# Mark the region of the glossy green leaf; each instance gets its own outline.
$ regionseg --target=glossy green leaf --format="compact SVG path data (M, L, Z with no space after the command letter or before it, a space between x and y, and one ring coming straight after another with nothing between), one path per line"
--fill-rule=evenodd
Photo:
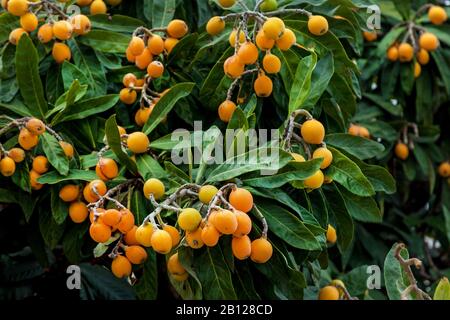
M75 169L70 169L67 175L62 175L55 171L51 171L42 175L42 176L38 178L37 182L44 184L56 184L63 181L72 180L91 181L99 178L94 171L83 170Z
M310 55L302 59L298 65L293 81L293 82L289 96L289 114L298 109L301 108L308 97L310 93L311 85L311 77L317 63L317 56L313 51Z
M116 32L104 30L92 30L87 34L77 40L83 44L89 46L98 51L109 53L115 53L124 54L127 48L130 39L128 35L124 35Z
M69 161L58 141L54 136L46 132L40 136L40 139L44 152L47 157L50 164L57 170L59 174L63 175L67 175L69 171Z
M327 144L339 149L343 150L357 157L362 160L372 158L380 154L385 149L383 145L372 140L360 137L342 133L337 133L333 134L329 134L325 137L325 141Z

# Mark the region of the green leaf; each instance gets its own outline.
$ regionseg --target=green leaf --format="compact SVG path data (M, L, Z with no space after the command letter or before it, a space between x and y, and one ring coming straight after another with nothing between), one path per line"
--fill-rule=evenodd
M409 19L411 12L411 0L397 0L393 2L397 10L404 19L407 20Z
M317 64L312 73L311 78L311 86L309 94L306 100L303 104L305 106L314 106L318 101L322 95L326 90L331 79L334 73L334 63L332 54L328 53L326 56L318 60Z
M433 295L433 300L450 300L450 284L448 278L444 277L439 281L439 282L435 290L434 297Z
M119 95L115 94L109 94L111 95L102 96L80 101L65 109L59 114L62 114L57 121L54 122L54 124L68 121L84 119L90 116L95 115L110 109L116 105L119 99Z
M290 154L278 148L271 148L264 147L257 149L228 159L210 172L207 179L207 182L216 182L228 180L246 173L261 170L261 175L270 175L275 173L286 165L292 158Z
M61 200L59 196L59 191L60 187L55 186L51 188L51 209L53 218L57 224L62 224L65 220L69 212L69 205L68 203Z
M382 223L382 215L379 209L375 200L371 197L363 197L357 196L353 194L342 188L340 190L345 202L346 208L353 218L361 222Z
M65 227L64 225L59 224L55 221L51 212L45 208L40 208L39 213L39 228L43 239L46 245L52 250L54 249L61 239L63 235Z
M78 41L83 44L89 46L98 51L109 53L115 53L124 54L127 48L130 39L128 35L124 35L116 32L103 30L91 30L89 33L78 38Z
M51 171L41 176L37 179L38 182L44 184L56 184L63 181L72 180L91 181L99 178L94 171L83 170L75 169L71 169L67 175L62 175L55 171Z
M314 160L298 163L294 163L293 166L295 165L295 169L286 168L288 169L284 172L269 176L265 176L246 179L243 179L243 183L250 186L257 187L267 188L271 189L280 187L287 183L292 181L303 180L313 175L320 167L322 159L314 159Z
M325 137L325 141L327 144L347 152L362 160L373 158L383 152L385 148L383 145L372 140L360 137L342 133L337 133L333 134L329 134Z
M143 274L139 281L134 288L139 299L144 300L154 300L157 298L158 290L158 276L157 261L156 252L151 249L147 249L148 258L144 264Z
M69 171L69 161L58 141L54 136L46 132L39 136L42 138L40 139L45 155L47 156L48 160L53 167L62 175L67 175Z
M92 24L92 29L101 29L116 32L131 33L137 28L146 24L143 21L129 16L114 14L116 15L102 14L97 14L95 15L91 15L89 18Z
M8 41L10 32L17 27L19 27L18 19L14 16L7 12L2 12L0 15L0 25L2 26L0 29L0 43L5 43L3 42Z
M30 193L25 192L21 190L15 190L14 193L6 189L0 188L0 203L15 203L19 205L24 213L26 220L28 223L34 210L34 207L36 203L36 199L32 197Z
M152 28L165 28L173 18L175 13L176 5L176 0L166 0L164 1L153 1L152 12Z
M397 116L402 116L403 114L403 110L400 104L394 106L392 103L387 101L382 97L378 95L369 93L364 93L362 97L366 98L380 107L391 114Z
M198 272L198 276L202 284L203 292L203 297L208 300L235 300L237 297L233 285L230 271L227 266L227 265L219 245L212 248L205 248L199 256L195 258L194 263L195 267Z
M106 121L105 126L105 133L108 144L113 152L118 158L120 163L126 166L128 170L130 170L134 174L138 174L136 163L129 157L127 153L123 151L121 144L121 140L116 120L116 115L114 114Z
M309 95L311 86L311 77L314 69L315 69L317 61L317 55L313 52L310 53L312 54L302 59L298 65L297 68L294 79L289 96L289 114L303 106L303 104Z
M45 99L43 87L39 74L38 65L39 60L37 51L29 37L25 35L21 37L17 46L15 59L16 63L16 75L20 90L22 96L32 115L43 119L47 111L47 102Z
M266 219L269 227L269 230L295 248L307 250L320 250L321 246L315 237L303 223L302 221L288 211L266 200L257 200L257 206Z
M392 300L400 300L400 295L406 288L409 283L404 272L401 267L400 263L394 256L397 243L393 245L393 246L389 252L386 256L384 263L384 281L389 299ZM400 251L400 255L405 259L409 258L408 249L404 248Z
M136 160L137 166L139 172L145 180L147 180L151 178L162 178L166 176L167 174L158 162L158 161L154 159L151 155L145 154L144 155L138 156Z
M192 133L186 130L182 130L184 131L179 131L179 135L176 131L167 135L157 139L150 142L150 148L154 149L167 150L174 150L181 149L190 148L193 143L191 142L192 138Z
M348 190L356 195L365 197L374 195L375 193L374 189L370 183L364 175L361 170L356 164L343 154L337 150L333 148L329 147L328 149L332 152L333 156L333 160L331 165L326 171L326 175L333 179L333 181L337 182L343 186Z
M195 84L193 83L187 82L185 83L180 83L170 88L170 89L158 102L155 106L149 118L144 126L143 131L147 135L151 133L173 108L178 100L189 95L193 88Z

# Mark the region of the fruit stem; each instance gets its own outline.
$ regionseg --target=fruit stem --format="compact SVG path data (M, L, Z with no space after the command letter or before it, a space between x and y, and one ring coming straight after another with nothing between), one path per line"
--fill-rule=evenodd
M266 0L258 0L254 8L254 12L255 11L259 12L260 10L260 8L261 4Z
M404 259L399 253L405 248L405 244L400 243L395 247L394 256L398 261L401 267L405 273L407 277L410 284L401 294L401 300L408 300L408 295L412 292L416 293L417 299L422 300L431 300L431 297L417 286L417 281L414 276L412 272L411 267L413 264L419 270L422 266L422 261L416 258Z
M4 148L3 144L0 143L0 159L4 157L2 156L6 156L8 153L6 149Z
M221 187L211 200L208 206L207 215L206 213L205 220L207 221L213 209L220 209L219 203L224 203L230 209L234 211L236 209L225 199L224 194L231 190L233 190L237 187L235 183L229 183Z
M254 69L252 69L244 71L241 75L232 82L227 92L227 96L226 100L231 100L234 88L236 87L238 83L242 78L245 75L258 72L258 69L256 68Z
M57 139L59 143L60 142L63 141L63 138L55 131L50 127L49 126L45 124L46 131L47 131Z
M284 14L295 13L302 14L308 16L308 18L312 16L313 14L310 12L306 10L302 9L282 9L280 10L274 11L266 13L266 16L278 16Z
M311 155L311 151L309 145L298 135L294 133L292 135L295 140L301 144L303 148L308 160L311 160L312 156Z
M253 207L255 214L256 217L260 220L263 225L262 237L265 239L267 238L268 229L268 225L266 220L264 216L261 212L254 203Z

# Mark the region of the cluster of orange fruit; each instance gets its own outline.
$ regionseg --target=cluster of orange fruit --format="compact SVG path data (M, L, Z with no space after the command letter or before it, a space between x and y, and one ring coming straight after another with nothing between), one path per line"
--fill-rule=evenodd
M275 46L284 51L289 50L296 42L296 34L290 29L285 27L283 20L277 17L268 17L256 34L254 42L250 39L249 35L240 28L232 30L229 36L229 42L231 46L235 48L235 53L226 59L223 66L225 74L230 78L235 79L241 77L249 66L259 66L260 52L264 52L261 63L263 69L258 69L258 75L253 84L254 91L258 97L267 97L271 95L273 88L273 84L271 78L265 74L275 74L279 72L282 66L279 58L270 52ZM308 22L308 28L311 33L317 36L325 34L328 30L328 22L324 17L317 15L310 15ZM206 31L212 36L217 35L224 30L226 17L214 16L207 22ZM226 100L220 105L218 110L220 119L225 122L229 122L237 105L232 100ZM222 6L227 8L235 4L233 1L219 1Z
M348 130L348 132L350 135L362 137L368 139L370 139L370 133L368 129L364 127L359 125L351 124Z
M4 176L12 176L16 169L16 163L20 163L26 159L26 152L31 150L39 143L39 136L46 131L46 126L42 121L36 118L31 118L24 123L24 125L20 129L18 140L20 147L11 148L6 154L2 155L2 159L0 161L0 173ZM36 181L40 176L48 171L49 165L48 159L45 156L39 155L33 158L32 164L32 168L29 173L30 183L32 189L37 190L41 189L43 185ZM59 141L59 143L64 152L67 157L71 158L74 152L73 147L70 143L63 141Z
M9 36L10 43L17 44L22 35L37 31L37 37L41 43L48 43L54 39L52 51L52 55L57 64L71 59L71 49L63 42L68 40L75 35L86 35L91 29L91 23L88 17L82 14L77 14L69 18L56 21L50 20L39 27L39 21L38 17L31 9L28 0L8 0L2 2L2 6L11 14L20 17L20 23L21 27L12 30Z
M78 0L75 2L77 6L84 7L88 7L89 5L89 10L91 15L102 14L106 14L108 10L107 5L107 4L114 7L122 3L122 0ZM60 2L68 2L68 0L57 0Z
M303 181L304 186L309 189L317 189L321 187L325 183L330 183L331 179L324 176L322 170L328 168L331 164L333 160L333 156L331 152L324 145L315 149L312 155L312 159L323 158L320 168L317 172ZM325 135L325 129L322 123L315 119L309 119L304 122L301 127L301 136L305 142L311 145L322 145ZM295 162L302 162L306 161L305 157L297 153L290 153Z
M439 41L435 34L431 32L423 31L420 28L421 33L418 39L418 46L414 47L409 42L395 43L387 50L387 58L391 61L409 62L413 61L415 55L414 74L415 78L419 77L422 71L422 66L429 64L430 57L429 52L435 51L439 46ZM448 18L445 9L439 6L431 6L428 11L428 15L430 22L436 25L442 25Z

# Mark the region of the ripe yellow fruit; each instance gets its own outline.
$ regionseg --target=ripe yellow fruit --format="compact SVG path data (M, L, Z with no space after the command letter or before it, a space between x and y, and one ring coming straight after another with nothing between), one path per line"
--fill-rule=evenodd
M62 40L66 40L70 39L72 35L73 29L72 25L67 21L65 20L61 20L56 22L53 24L53 34L57 39Z
M178 229L173 226L168 225L164 225L163 228L163 230L169 233L172 239L172 247L176 247L179 243L181 239L180 236Z
M161 36L154 34L152 34L149 38L147 42L147 47L152 55L157 55L161 54L164 50L164 41Z
M106 225L110 226L111 227L115 227L120 222L121 218L121 213L116 209L107 209L102 215L102 222Z
M18 45L16 44L18 43L20 38L25 34L29 34L22 28L17 28L13 30L12 30L9 36L9 42L14 45Z
M67 185L66 185L60 189L59 194L60 199L64 201L65 202L70 202L75 201L78 197L80 193L79 185L69 184Z
M105 195L107 191L107 188L105 184L102 180L92 180L88 185L88 189L90 193L91 198L92 197L97 201L100 197Z
M283 51L286 51L290 49L296 42L296 38L295 33L291 30L287 28L285 28L285 30L282 36L277 40L276 39L276 44L279 49Z
M18 139L19 145L25 150L29 150L31 149L37 145L39 140L38 136L31 133L28 129L24 128L23 127L20 131Z
M36 135L40 135L44 133L46 129L45 125L41 120L35 118L29 119L26 124L26 128L33 134Z
M181 275L177 275L173 274L171 275L174 280L180 282L187 280L189 276L189 275L187 272Z
M64 141L60 141L59 143L64 152L64 153L68 158L72 158L74 154L74 149L72 145L72 144L69 143Z
M270 39L275 40L279 39L283 34L285 30L285 26L283 20L277 17L269 17L264 23L262 29L264 33L265 36Z
M259 49L264 50L268 50L272 49L275 44L275 40L269 38L265 36L264 32L261 30L258 31L255 41ZM280 38L279 41L283 41L282 39L283 37Z
M146 69L153 59L153 57L149 49L147 48L145 48L142 53L142 54L135 56L135 64L138 68L142 70Z
M329 223L326 234L327 242L331 244L332 244L336 243L337 239L336 229L331 225Z
M141 264L146 261L146 260L148 256L146 250L140 246L136 245L131 245L133 246L127 246L125 249L125 254L128 260L133 264Z
M40 190L43 186L43 184L39 183L37 180L41 175L35 171L34 170L30 170L29 174L30 180L31 189L34 190Z
M399 57L399 51L397 47L395 46L391 46L387 51L387 58L391 61L397 61Z
M363 35L366 41L371 42L375 41L377 39L377 35L376 31L365 31L364 30Z
M418 62L422 65L427 65L429 63L430 57L429 52L424 49L421 48L417 53L416 56Z
M233 237L232 240L232 252L235 258L239 260L244 260L248 258L251 254L252 244L250 238L246 235L245 235L241 237Z
M448 17L446 12L445 9L439 6L433 6L435 5L431 6L428 12L428 16L431 22L432 23L436 25L440 25L444 23L447 19Z
M344 295L344 290L346 287L343 281L338 279L335 279L331 281L329 285L337 288L339 292L339 296L341 299Z
M301 155L297 153L291 153L291 157L292 156L294 160L292 161L300 162L304 162L306 161L304 157Z
M7 9L9 13L15 16L21 16L27 13L28 9L28 2L25 0L9 0L7 3Z
M170 54L174 47L178 44L179 40L175 38L166 38L164 42L164 47L168 54Z
M249 41L247 41L241 45L240 46L237 53L242 63L249 65L253 64L257 61L258 57L258 50L255 44Z
M89 203L92 203L97 201L97 197L94 196L91 191L88 183L84 188L83 191L83 196L85 200Z
M273 85L272 81L269 77L262 73L260 73L257 78L254 82L254 90L257 96L260 97L266 97L270 96L273 90Z
M279 72L281 68L281 62L279 58L275 55L269 53L265 55L263 59L263 67L266 72L270 74L274 74Z
M127 141L127 147L134 153L138 154L147 152L150 142L147 136L142 132L133 132L128 136Z
M91 237L95 242L102 243L107 242L111 236L111 228L102 223L98 221L92 223L90 227L89 232Z
M72 202L69 207L69 215L71 219L74 223L81 223L85 221L89 214L86 204L82 202Z
M185 21L179 19L175 19L171 21L170 21L167 27L167 32L170 37L174 38L179 39L186 35L188 32L188 27Z
M119 255L113 259L111 266L111 270L114 275L118 278L122 278L130 276L130 275L132 271L132 266L129 260L125 257L121 255ZM99 0L94 1L95 2Z
M394 151L397 157L402 160L406 160L408 158L409 154L409 149L407 145L401 142L398 142L396 146Z
M218 190L215 186L211 185L205 185L201 187L198 194L199 200L204 204L209 204L213 197L217 194Z
M139 243L136 239L136 232L138 228L137 226L133 226L129 231L125 233L124 238L125 243L128 245L138 245Z
M133 36L128 45L129 50L132 55L137 56L141 55L144 51L145 47L145 43L144 42L140 37L134 36Z
M231 47L235 47L236 45L237 30L235 29L233 29L230 34L229 37L229 42ZM245 42L245 33L241 30L240 29L239 36L239 44L241 44Z
M207 223L203 229L201 231L201 239L203 243L209 247L213 247L213 246L217 245L218 241L219 241L220 235L219 231L216 229L212 223Z
M100 173L102 180L114 179L114 178L118 176L118 171L119 171L117 163L112 159L108 158L100 158L96 166L96 171L98 175Z
M46 23L39 28L38 33L38 38L41 43L46 43L50 42L53 38L53 26L48 23Z
M304 185L306 188L313 189L317 189L321 187L324 181L324 177L323 172L319 169L316 173L304 180Z
M214 36L220 33L224 30L225 26L225 22L222 18L218 16L213 16L208 22L206 26L206 29L207 33L213 36Z
M249 234L252 228L252 222L248 214L238 210L236 210L235 213L238 225L237 228L233 234L234 237L241 237Z
M440 176L446 178L450 176L450 163L448 162L442 162L438 168L438 172Z
M31 32L37 29L38 25L38 19L36 15L34 13L28 12L20 17L20 24L22 28L26 31Z
M218 0L219 3L222 7L227 8L231 7L235 4L236 0Z
M66 60L70 61L71 57L71 51L69 47L66 44L62 43L55 42L52 49L52 55L55 61L59 64L63 63Z
M339 291L336 287L332 286L326 286L321 289L320 288L318 299L321 300L339 300L339 295L340 297Z
M320 167L322 169L324 169L328 167L331 163L333 159L333 156L331 152L327 148L321 147L319 148L317 148L313 153L313 159L314 159L322 157L323 159L322 163Z
M147 68L147 74L152 78L158 78L162 76L164 72L164 68L163 64L159 61L154 61L150 63Z
M242 61L238 55L233 55L226 59L223 66L224 70L224 72L228 77L232 78L236 78L240 76L241 76L244 71L245 67L245 65Z
M420 47L428 51L435 51L439 46L439 41L437 37L432 33L428 32L425 32L420 36L419 41Z
M186 270L182 265L179 260L178 252L174 254L170 256L170 257L167 261L167 268L170 274L175 275L182 275L186 273Z
M215 215L213 222L214 226L220 233L228 235L232 234L236 231L238 226L238 222L236 216L232 211L224 209L220 210L219 209Z
M415 62L414 71L414 77L417 78L421 75L421 70L422 72L421 65L417 62Z
M90 210L89 215L89 219L91 223L98 222L103 223L102 220L102 216L103 214L106 210L102 208L97 208L94 210L95 209Z
M167 231L156 229L153 233L151 239L151 245L153 249L157 252L162 254L166 254L169 253L172 248L172 239L170 235Z
M102 14L106 14L107 12L107 7L103 0L95 0L91 3L90 8L90 14L93 15Z
M25 158L25 152L23 149L19 148L15 147L17 148L13 148L8 151L8 157L10 157L15 163L19 163L23 161Z
M91 25L90 19L86 16L82 14L78 14L72 17L71 16L70 23L71 23L73 28L73 32L78 35L84 35L90 32L92 26Z
M130 62L136 63L135 62L136 58L131 52L129 47L127 47L126 52L125 50L127 60Z
M16 167L14 160L7 156L4 157L4 158L0 160L0 172L3 176L8 177L13 175L15 171Z
M144 183L143 190L144 194L147 199L149 199L151 194L153 194L153 195L156 200L160 199L164 195L165 191L165 187L163 183L158 179L154 178L150 178Z
M232 190L229 196L229 201L232 206L237 210L238 210L242 211L246 213L250 211L253 207L253 197L251 193L247 190L242 188L237 188L233 190Z
M186 231L193 231L197 229L202 219L201 215L199 211L193 208L186 208L181 211L181 212L178 217L178 224L180 228Z
M301 134L306 143L313 144L320 144L322 143L325 136L325 129L321 122L318 121L318 120L312 119L304 122L301 128Z
M147 247L151 247L152 243L151 242L152 236L155 230L154 226L150 223L146 223L141 225L136 229L135 234L135 238L137 242L143 246Z
M121 218L120 216L120 221L115 227L122 233L127 233L132 229L133 229L135 221L133 213L130 210L126 209L121 209L120 212Z
M266 263L271 257L273 253L273 249L271 243L266 239L262 237L261 238L253 240L251 244L251 253L250 257L253 262L258 263Z
M145 108L141 108L136 112L135 117L135 121L137 125L141 127L145 125L145 124L148 120L151 114L154 107L154 105L149 106L151 107Z
M202 238L202 228L200 227L193 231L187 231L185 237L186 241L189 246L190 247L194 249L200 249L204 244Z
M224 122L228 123L231 119L233 114L237 107L235 103L229 100L225 100L227 101L222 102L219 107L218 110L219 118Z
M308 28L309 32L313 34L313 35L320 36L328 32L329 27L327 19L325 17L318 15L314 15L310 17L308 21Z
M137 94L135 90L128 88L122 88L119 94L120 100L124 103L129 105L133 104L136 100L137 98Z
M37 172L37 173L42 174L47 172L49 168L49 164L48 160L45 156L39 155L41 156L36 156L33 160L32 165L32 169Z

